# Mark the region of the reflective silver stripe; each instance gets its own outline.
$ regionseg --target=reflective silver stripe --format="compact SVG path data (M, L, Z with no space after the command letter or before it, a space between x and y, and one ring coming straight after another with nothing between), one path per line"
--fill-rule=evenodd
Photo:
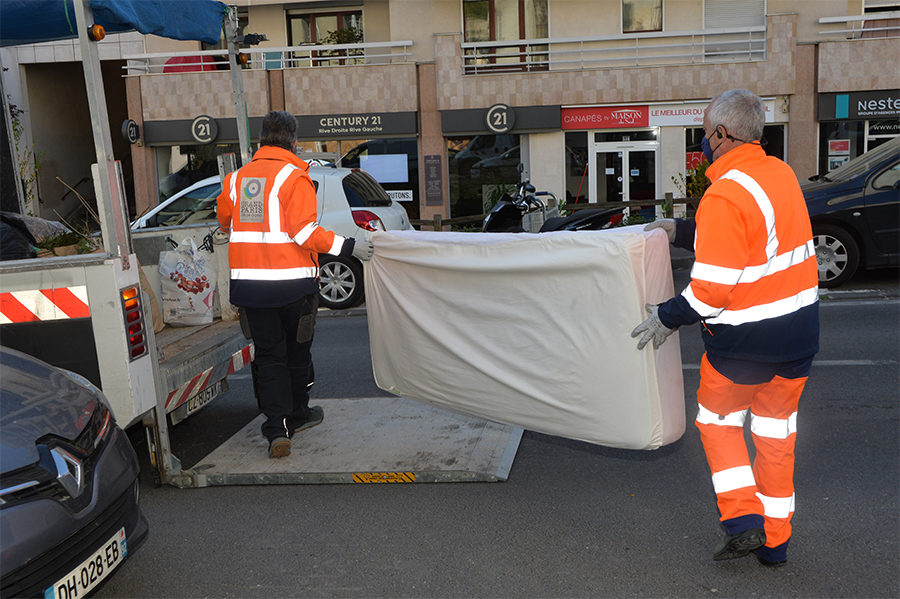
M818 286L814 286L793 296L769 303L750 307L742 310L729 310L721 312L719 316L707 319L707 324L724 324L733 326L770 319L793 313L805 307L815 304L818 300Z
M692 267L691 272L691 278L718 284L735 286L741 279L743 270L717 266L699 262L695 262Z
M709 410L699 403L699 410L696 421L701 424L708 424L722 426L730 426L743 427L748 410L743 410L727 414L722 420L719 415Z
M293 243L287 233L281 232L265 232L243 231L236 231L231 233L230 238L230 243L253 243L278 244Z
M770 261L777 255L778 247L778 243L775 226L775 219L774 210L770 201L767 195L758 183L750 176L738 170L734 169L723 175L720 179L726 179L733 180L744 188L753 197L763 216L766 224L767 234L766 252L767 260Z
M755 481L751 466L746 465L724 470L713 474L712 479L715 492L719 494L737 489L755 486Z
M345 238L342 236L335 234L334 240L333 244L331 248L328 252L329 255L339 255L341 251Z
M268 213L269 231L274 232L280 232L282 228L280 221L280 208L279 193L281 187L287 179L298 167L291 164L286 164L279 172L276 176L268 197Z
M815 255L815 247L811 239L804 244L790 251L775 257L765 264L757 266L749 266L745 268L739 282L742 283L751 283L759 280L766 276L783 271L791 267L802 263L811 257Z
M696 298L690 284L682 291L682 295L691 307L693 309L703 318L711 318L717 316L723 312L724 308L717 308L708 305Z
M230 173L229 188L229 197L232 202L232 206L236 206L237 198L236 179L237 181L237 171L233 171L235 172Z
M779 419L759 416L751 413L750 417L751 429L752 433L758 436L775 439L786 439L791 435L797 433L797 412L795 412L786 419Z
M238 269L231 269L231 277L234 279L249 280L263 280L272 281L289 280L307 278L315 278L317 274L317 267L295 267L297 268L279 269L254 269L250 268Z
M757 492L756 495L762 503L764 508L764 516L771 518L788 518L795 510L795 493L788 497L769 497Z
M725 285L735 285L739 283L752 283L758 281L766 276L783 271L791 267L802 263L815 255L815 248L811 239L804 244L784 254L779 255L765 264L754 266L747 266L743 270L717 266L699 262L695 262L691 271L691 278L708 282Z
M314 231L318 226L318 222L311 222L301 229L298 234L294 236L292 241L298 245L303 245L307 241Z

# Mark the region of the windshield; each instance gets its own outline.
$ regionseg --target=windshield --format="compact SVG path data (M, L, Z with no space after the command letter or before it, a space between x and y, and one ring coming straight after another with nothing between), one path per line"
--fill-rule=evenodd
M155 216L156 222L154 226L174 226L182 224L212 220L216 219L216 199L221 191L221 184L217 183L201 187L186 194L161 209Z
M826 176L828 181L845 181L857 176L870 170L880 162L890 155L895 154L900 150L900 139L895 139L876 148L848 162L835 170L828 172Z
M382 206L388 206L392 205L392 201L388 194L374 178L364 171L360 171L354 170L342 179L342 183L348 202L351 208L358 208Z

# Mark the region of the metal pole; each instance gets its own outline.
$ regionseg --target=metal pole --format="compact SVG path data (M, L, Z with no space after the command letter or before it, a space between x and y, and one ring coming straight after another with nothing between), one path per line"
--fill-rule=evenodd
M118 187L118 179L112 146L104 89L97 43L90 40L87 33L89 27L94 24L89 0L74 0L75 14L90 112L97 163L94 177L104 250L109 256L121 258L123 270L129 268L128 257L131 252L131 238L125 211L124 192Z
M225 32L233 90L235 113L242 161L242 165L248 164L252 157L249 140L249 122L243 85L241 65L237 63L237 49L235 41L237 35L238 19L237 6L230 6L225 24Z

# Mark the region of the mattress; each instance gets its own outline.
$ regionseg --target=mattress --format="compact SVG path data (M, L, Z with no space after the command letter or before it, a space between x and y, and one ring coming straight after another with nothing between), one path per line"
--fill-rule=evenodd
M399 396L534 431L616 448L654 449L680 439L685 429L685 403L679 340L677 331L658 349L638 350L630 332L647 317L644 305L660 303L674 295L668 239L662 228L646 233L641 225L602 231L554 232L536 234L394 231L373 233L374 257L365 264L366 303L375 384Z

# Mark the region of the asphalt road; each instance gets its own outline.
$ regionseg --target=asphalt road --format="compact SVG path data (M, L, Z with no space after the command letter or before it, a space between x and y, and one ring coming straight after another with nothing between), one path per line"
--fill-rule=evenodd
M694 421L702 346L698 329L681 331L688 429L681 440L655 451L618 450L531 432L525 432L508 480L500 483L219 487L191 490L154 486L149 475L142 430L129 431L143 462L141 503L150 523L150 538L97 593L99 597L900 597L900 459L900 307L896 270L864 277L821 301L822 344L799 410L796 477L797 505L788 565L775 571L761 567L753 557L713 563L710 553L720 537L713 490ZM313 395L328 413L328 398L384 396L372 381L365 311L319 319L314 350L318 379ZM248 377L240 373L227 394L172 431L173 445L185 466L193 465L257 414ZM683 271L676 274L676 287L687 282Z

